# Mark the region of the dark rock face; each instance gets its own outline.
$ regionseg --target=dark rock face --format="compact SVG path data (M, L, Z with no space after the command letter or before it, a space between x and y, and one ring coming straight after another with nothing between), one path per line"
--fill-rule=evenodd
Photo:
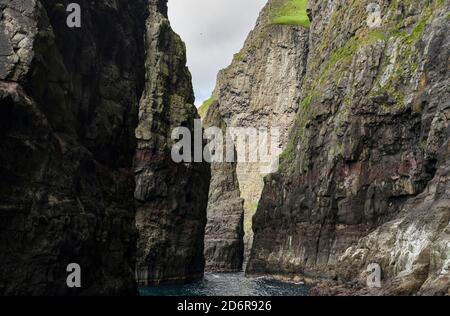
M216 272L234 272L242 270L244 255L244 228L243 224L244 218L244 201L241 196L236 170L236 163L221 162L221 163L211 163L211 179L208 203L207 216L207 224L205 234L205 248L206 270ZM216 102L211 105L203 119L203 125L205 129L210 127L221 128L225 136L226 126L218 111L218 103Z
M66 5L71 1L0 1L1 14L0 31L2 55L0 59L0 180L0 293L9 295L20 294L46 295L87 294L135 294L134 269L135 239L132 159L135 149L134 130L137 123L137 109L144 82L144 25L146 8L145 1L117 1L117 7L110 7L106 1L79 1L82 8L82 28L70 30L66 25ZM70 291L66 285L66 268L69 263L78 263L82 270L82 289Z
M194 166L172 164L167 152L171 129L175 125L193 125L195 107L188 105L193 101L189 74L185 68L184 47L172 32L166 18L168 1L157 0L78 1L82 10L82 28L69 29L66 24L66 7L71 1L0 0L0 274L0 293L8 295L136 294L135 276L137 231L135 225L136 207L135 196L138 201L138 225L140 236L138 258L142 263L143 253L151 253L157 260L146 258L152 281L167 278L188 278L201 275L203 268L203 231L206 219L207 178ZM81 267L82 289L68 289L66 285L68 263L78 263ZM154 243L142 243L142 234L158 236ZM142 230L142 214L153 216Z
M441 166L432 180L422 194L409 200L395 219L383 225L348 249L340 259L338 272L343 280L357 280L359 284L364 285L366 275L356 273L365 270L368 265L374 262L379 263L383 268L385 281L381 289L371 290L375 294L413 295L417 293L423 295L450 295L450 285L450 247L449 243L450 237L450 148L447 143L443 153Z
M166 13L164 1L151 1L150 14L153 18L147 21L146 45L147 49L146 64L146 85L139 109L139 123L135 133L138 143L135 159L135 173L136 183L135 196L137 203L136 225L139 233L136 273L138 283L144 285L148 284L173 283L194 280L202 277L204 272L204 237L210 176L210 166L205 163L189 163L177 164L172 162L171 155L172 144L171 135L174 128L183 126L188 128L194 136L194 120L199 119L195 106L190 74L186 66L185 45L171 29Z
M450 107L449 82L449 46L448 1L417 1L404 4L400 1L358 1L350 4L346 1L315 1L309 3L312 22L310 32L308 63L304 81L301 85L302 101L289 144L282 157L282 170L277 174L266 178L261 201L253 221L255 237L247 274L297 275L334 278L345 282L356 281L365 287L364 271L369 263L379 263L384 273L385 293L448 293L448 224L449 204L447 167Z

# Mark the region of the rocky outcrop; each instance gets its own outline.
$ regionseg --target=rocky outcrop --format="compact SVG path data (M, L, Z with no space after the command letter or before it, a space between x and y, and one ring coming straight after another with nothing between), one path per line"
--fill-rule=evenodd
M287 147L282 156L282 167L279 173L265 178L262 198L253 221L255 237L247 273L252 275L269 274L289 276L298 275L329 278L365 287L367 264L378 263L384 273L382 292L386 294L448 294L449 197L448 184L449 90L449 1L340 1L310 0L309 13L311 20L307 69L299 88L302 100Z
M137 121L137 108L144 81L144 56L143 41L146 6L144 1L116 1L116 7L110 6L108 1L79 1L82 8L82 28L72 30L66 26L66 7L70 1L12 1L1 1L0 42L0 147L0 293L8 295L21 294L45 295L86 294L135 294L134 269L135 239L132 160L135 148L134 131ZM82 289L69 289L66 284L68 263L78 263L81 267Z
M166 1L151 1L150 12L151 19L147 20L146 53L146 84L139 108L139 123L136 130L137 148L135 159L135 169L136 187L134 195L137 203L136 225L139 233L136 272L138 283L142 285L151 284L183 282L202 278L204 270L204 234L206 222L206 212L210 175L210 166L205 163L188 163L176 164L171 157L171 150L174 142L171 138L173 129L181 126L188 127L194 137L194 121L198 116L195 106L190 74L186 66L185 46L179 37L171 30L167 15Z
M137 221L139 232L139 263L145 262L149 270L148 281L172 278L185 279L202 274L202 242L209 180L196 166L172 164L167 152L171 127L180 124L192 125L195 112L189 74L185 68L184 47L171 30L166 18L167 11L166 0L77 1L81 8L81 28L69 28L66 22L68 1L0 0L0 294L21 295L136 294L135 272L137 231L135 225L136 206L134 196L138 200ZM78 263L81 267L81 289L69 289L66 284L68 263Z
M299 26L271 24L274 13L287 2L283 0L270 0L262 11L255 28L249 35L241 51L235 55L232 64L218 74L217 82L213 97L218 103L218 110L227 127L279 129L281 135L280 146L283 147L287 143L288 133L293 123L300 99L299 85L302 81L306 66L308 30ZM245 239L247 256L251 247L252 235L251 220L256 210L263 186L263 177L267 174L261 171L266 162L250 162L238 161L236 167L237 176L241 195L245 202ZM237 156L249 148L236 146Z
M443 164L422 194L408 201L399 215L393 220L383 225L351 247L339 258L338 272L344 281L356 279L361 287L366 285L367 275L363 273L371 263L379 263L383 268L383 274L386 281L380 289L372 290L372 293L404 295L418 294L429 295L450 295L450 289L450 165L450 148L447 143L444 153Z
M244 231L243 227L244 213L243 200L241 197L236 171L236 163L226 162L226 153L224 152L223 162L213 162L211 165L211 179L207 212L207 224L205 232L205 250L206 270L217 272L234 272L242 270L244 255ZM224 138L226 134L226 126L222 119L218 110L218 103L214 102L209 108L203 120L203 125L205 129L210 128L221 128Z

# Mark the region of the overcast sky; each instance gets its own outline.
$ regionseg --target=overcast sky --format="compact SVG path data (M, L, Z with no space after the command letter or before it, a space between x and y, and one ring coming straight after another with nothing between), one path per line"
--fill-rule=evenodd
M169 17L173 28L182 38L187 45L188 66L192 74L197 106L201 105L204 100L209 98L215 85L217 72L231 63L234 54L240 50L249 32L254 26L259 13L267 0L169 0Z

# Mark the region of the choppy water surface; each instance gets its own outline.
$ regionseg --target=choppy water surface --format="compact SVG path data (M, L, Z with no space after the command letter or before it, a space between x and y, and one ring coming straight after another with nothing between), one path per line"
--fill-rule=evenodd
M264 278L246 278L243 273L235 273L223 274L207 273L203 280L191 284L183 285L172 285L145 287L140 289L140 296L306 296L308 292L306 285L281 282Z

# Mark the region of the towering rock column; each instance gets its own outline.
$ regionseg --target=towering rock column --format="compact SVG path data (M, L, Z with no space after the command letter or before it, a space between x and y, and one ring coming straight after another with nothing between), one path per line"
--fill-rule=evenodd
M241 196L236 170L236 162L226 162L226 152L224 149L223 154L223 162L213 162L211 165L211 179L207 213L207 223L205 237L205 248L206 270L217 272L232 272L241 271L243 267L244 253L244 230L243 226L244 214L244 201ZM222 119L218 110L218 103L214 102L209 108L203 118L203 125L205 129L210 128L219 128L222 132L222 139L225 147L227 142L226 125ZM233 146L229 142L228 146Z
M137 203L136 225L139 232L136 273L138 283L142 285L151 284L180 282L194 280L203 276L205 262L203 253L207 203L210 177L210 166L205 163L174 163L171 158L172 141L171 136L173 129L179 127L188 127L193 137L194 119L199 119L195 106L190 74L186 66L185 45L171 29L167 16L167 0L150 0L149 5L150 18L146 24L146 80L144 92L139 107L139 123L136 130L137 148L135 159L135 173L136 183L135 196Z

